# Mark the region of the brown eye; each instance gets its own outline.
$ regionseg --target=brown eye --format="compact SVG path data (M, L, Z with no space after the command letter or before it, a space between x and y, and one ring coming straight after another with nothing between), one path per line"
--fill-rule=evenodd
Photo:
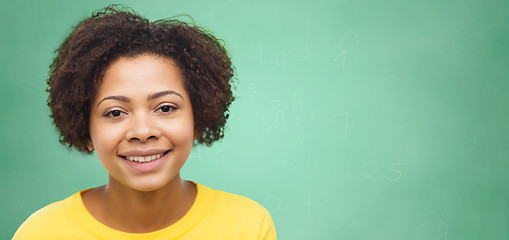
M111 115L114 117L116 117L120 116L121 112L117 110L113 110L115 111L111 111Z
M122 113L122 111L118 110L114 110L110 111L104 114L105 117L111 117L115 118L120 116Z
M165 106L161 107L161 109L162 112L167 112L171 111L172 107L168 106Z
M164 105L160 107L159 110L164 113L167 113L175 110L177 108L170 105Z

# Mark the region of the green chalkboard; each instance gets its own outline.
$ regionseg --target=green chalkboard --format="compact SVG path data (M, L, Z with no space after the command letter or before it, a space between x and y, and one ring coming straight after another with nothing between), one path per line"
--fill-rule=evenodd
M509 239L509 2L472 0L458 1L414 1L392 0L240 1L230 0L172 1L122 1L151 20L182 14L190 14L198 25L204 26L224 40L238 72L238 85L225 140L211 147L195 147L183 171L182 176L210 187L248 196L266 207L273 216L279 239ZM1 195L0 239L10 239L18 226L35 210L83 189L105 184L107 175L95 155L85 156L60 145L46 105L45 82L54 51L80 20L111 3L106 1L26 0L3 2L0 11L0 151L2 155L0 170Z

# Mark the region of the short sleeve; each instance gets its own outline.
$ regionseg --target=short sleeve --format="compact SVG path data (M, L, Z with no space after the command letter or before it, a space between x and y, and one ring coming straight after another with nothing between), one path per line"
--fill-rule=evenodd
M259 237L258 239L261 240L277 240L276 232L274 224L272 219L269 213L266 211L262 221Z
M13 237L13 240L18 240L41 239L49 239L53 236L51 234L53 229L48 222L41 218L41 209L30 216L17 230Z

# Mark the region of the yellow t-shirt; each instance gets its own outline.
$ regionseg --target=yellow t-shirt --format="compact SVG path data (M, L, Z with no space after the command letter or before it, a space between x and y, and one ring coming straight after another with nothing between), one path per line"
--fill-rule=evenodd
M259 239L276 240L275 228L270 215L263 207L251 199L217 190L213 190L197 183L197 195L194 203L186 215L175 223L170 226L160 230L148 233L127 233L113 229L97 221L88 211L83 203L81 196L81 191L61 201L50 204L31 215L19 228L15 234L13 240L38 239L50 239L54 240L61 239L120 239L124 240L135 239L205 239L209 240L220 239Z

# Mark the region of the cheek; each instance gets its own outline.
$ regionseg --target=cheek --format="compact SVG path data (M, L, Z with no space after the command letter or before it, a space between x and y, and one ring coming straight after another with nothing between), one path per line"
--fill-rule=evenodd
M175 143L183 144L187 142L191 142L192 144L194 132L192 124L189 124L185 123L187 124L174 125L168 128L168 133L170 137Z
M91 139L96 153L99 160L105 169L110 173L114 173L118 171L115 159L116 159L118 146L122 138L120 136L118 127L114 126L107 126L101 125L90 129Z
M192 118L181 118L177 121L172 121L171 123L167 123L165 130L166 134L165 135L169 138L171 142L176 145L187 146L187 145L192 146L194 135L194 126Z
M123 130L120 126L116 126L101 124L96 124L91 121L90 128L90 134L93 146L95 148L97 155L102 155L114 153L115 150L118 143L122 138L121 134Z

